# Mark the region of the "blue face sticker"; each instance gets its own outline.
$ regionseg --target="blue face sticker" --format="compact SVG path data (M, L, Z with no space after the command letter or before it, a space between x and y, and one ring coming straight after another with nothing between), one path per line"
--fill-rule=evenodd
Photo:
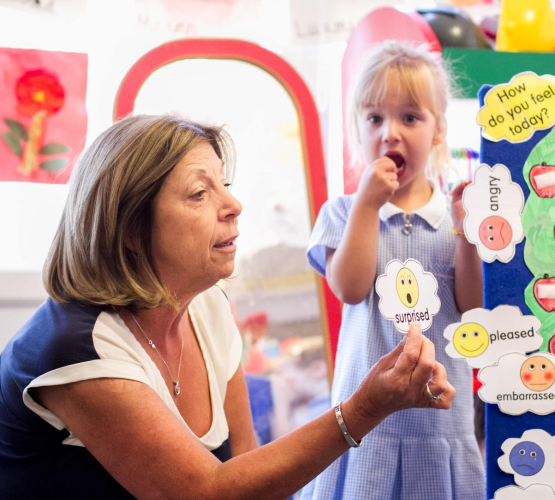
M544 452L536 443L527 441L525 442L521 442L514 446L510 453L509 460L511 466L516 473L523 476L531 476L537 474L542 468L544 466L545 460Z

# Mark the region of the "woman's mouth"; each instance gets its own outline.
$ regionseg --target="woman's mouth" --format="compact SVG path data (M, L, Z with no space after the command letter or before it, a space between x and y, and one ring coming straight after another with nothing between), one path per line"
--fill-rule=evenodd
M236 243L235 243L237 236L228 239L222 242L215 244L214 247L215 248L225 251L234 251L236 248Z
M397 176L398 178L402 177L405 171L405 162L403 156L398 153L392 152L390 153L386 153L385 156L389 158L395 163L397 170Z

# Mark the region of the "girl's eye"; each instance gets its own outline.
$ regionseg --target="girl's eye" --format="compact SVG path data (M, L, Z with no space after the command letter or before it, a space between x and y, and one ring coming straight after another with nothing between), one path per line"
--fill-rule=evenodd
M382 122L382 118L380 116L376 115L371 115L373 116L368 117L368 121L373 124L378 124Z
M409 123L413 123L417 121L418 119L419 118L415 115L407 115L405 118L405 120Z

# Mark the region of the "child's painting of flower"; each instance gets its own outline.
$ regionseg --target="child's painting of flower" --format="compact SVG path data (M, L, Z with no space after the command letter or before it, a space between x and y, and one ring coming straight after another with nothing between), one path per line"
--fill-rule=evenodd
M0 181L11 181L53 183L66 183L69 179L74 162L84 147L87 128L87 116L85 104L87 75L87 54L68 53L33 50L0 48L0 93L3 97L0 101Z

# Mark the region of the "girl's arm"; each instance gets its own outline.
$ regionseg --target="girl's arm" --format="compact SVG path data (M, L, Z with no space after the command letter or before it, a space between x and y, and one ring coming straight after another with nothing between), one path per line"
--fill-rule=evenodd
M455 238L455 298L458 310L463 313L474 308L483 307L482 262L477 252L476 246L468 242L466 238L458 235ZM453 191L452 196L452 209L454 228L457 232L463 232L463 223L466 213L462 204L462 194L464 189L470 182L465 182L456 187Z
M356 304L362 301L368 294L373 286L376 270L379 227L379 208L386 203L399 186L395 164L390 158L382 157L374 162L372 166L367 168L361 180L356 197L348 217L344 234L336 250L329 249L326 258L326 277L333 292L341 301L350 304Z
M217 460L175 416L148 385L133 380L102 378L54 386L33 388L33 398L61 419L64 423L113 477L138 499L251 500L277 500L287 498L321 472L349 448L340 430L333 410L328 411L308 424L267 445L241 454L224 463ZM394 411L415 407L449 409L456 391L447 380L444 367L435 361L434 345L423 336L418 324L413 324L407 335L395 349L376 363L358 389L342 406L343 417L348 430L355 440L359 440ZM442 395L438 401L432 401L427 394L426 382L434 395Z

